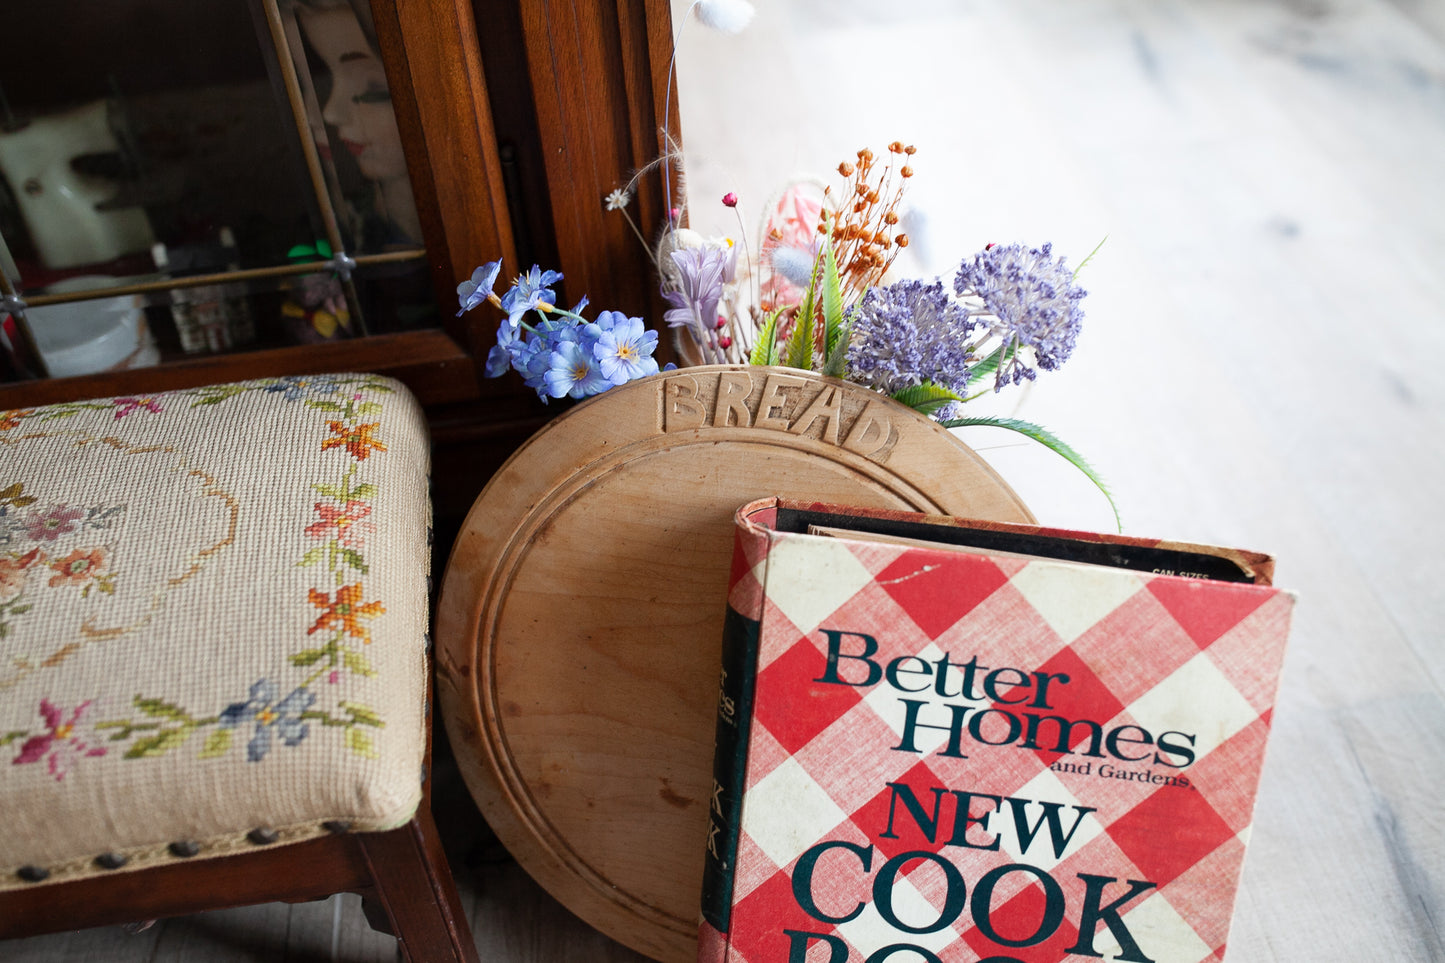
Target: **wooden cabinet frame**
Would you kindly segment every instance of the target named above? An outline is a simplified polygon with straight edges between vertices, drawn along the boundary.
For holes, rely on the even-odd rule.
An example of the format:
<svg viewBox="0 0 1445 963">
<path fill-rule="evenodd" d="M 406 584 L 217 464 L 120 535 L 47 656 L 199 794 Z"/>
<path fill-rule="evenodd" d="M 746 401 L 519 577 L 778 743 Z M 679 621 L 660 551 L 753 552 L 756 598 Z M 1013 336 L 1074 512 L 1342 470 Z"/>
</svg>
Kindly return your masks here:
<svg viewBox="0 0 1445 963">
<path fill-rule="evenodd" d="M 602 197 L 660 154 L 671 45 L 671 16 L 664 0 L 370 0 L 408 160 L 439 306 L 446 317 L 457 284 L 479 264 L 502 257 L 508 276 L 535 259 L 562 271 L 570 298 L 586 293 L 595 305 L 657 320 L 659 300 L 649 260 L 621 216 L 605 210 Z M 433 329 L 333 343 L 201 357 L 144 369 L 0 385 L 0 410 L 98 396 L 173 390 L 226 380 L 351 370 L 389 374 L 405 382 L 429 408 L 451 404 L 445 419 L 459 418 L 458 402 L 467 407 L 467 420 L 486 420 L 492 408 L 506 421 L 524 417 L 518 399 L 533 394 L 512 376 L 484 382 L 480 371 L 495 332 L 496 317 L 482 309 Z M 631 211 L 645 226 L 661 223 L 661 181 L 649 177 Z M 674 103 L 669 130 L 678 130 Z"/>
</svg>

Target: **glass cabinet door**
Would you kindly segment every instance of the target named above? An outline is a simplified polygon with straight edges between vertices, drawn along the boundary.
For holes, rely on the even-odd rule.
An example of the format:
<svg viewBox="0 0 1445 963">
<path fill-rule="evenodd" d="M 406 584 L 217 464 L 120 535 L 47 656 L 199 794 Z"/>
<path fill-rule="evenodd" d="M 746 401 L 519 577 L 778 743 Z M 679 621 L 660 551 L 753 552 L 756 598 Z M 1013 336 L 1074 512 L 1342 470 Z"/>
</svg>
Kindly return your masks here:
<svg viewBox="0 0 1445 963">
<path fill-rule="evenodd" d="M 6 380 L 91 374 L 249 350 L 341 342 L 360 337 L 434 328 L 441 323 L 403 146 L 369 5 L 361 0 L 49 0 L 12 6 L 3 14 L 9 43 L 0 63 L 0 286 Z"/>
</svg>

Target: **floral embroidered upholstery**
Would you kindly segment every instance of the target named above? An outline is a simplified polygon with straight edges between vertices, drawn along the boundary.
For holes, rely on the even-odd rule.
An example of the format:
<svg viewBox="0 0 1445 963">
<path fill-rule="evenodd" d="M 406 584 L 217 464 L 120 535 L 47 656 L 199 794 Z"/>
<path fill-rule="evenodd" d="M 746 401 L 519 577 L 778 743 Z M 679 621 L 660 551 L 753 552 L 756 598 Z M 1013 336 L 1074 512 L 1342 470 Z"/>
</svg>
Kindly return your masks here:
<svg viewBox="0 0 1445 963">
<path fill-rule="evenodd" d="M 8 826 L 0 844 L 0 889 L 249 849 L 342 829 L 380 830 L 406 823 L 419 804 L 424 747 L 429 520 L 427 431 L 418 406 L 399 383 L 367 374 L 260 380 L 157 395 L 58 405 L 0 413 L 0 806 Z"/>
</svg>

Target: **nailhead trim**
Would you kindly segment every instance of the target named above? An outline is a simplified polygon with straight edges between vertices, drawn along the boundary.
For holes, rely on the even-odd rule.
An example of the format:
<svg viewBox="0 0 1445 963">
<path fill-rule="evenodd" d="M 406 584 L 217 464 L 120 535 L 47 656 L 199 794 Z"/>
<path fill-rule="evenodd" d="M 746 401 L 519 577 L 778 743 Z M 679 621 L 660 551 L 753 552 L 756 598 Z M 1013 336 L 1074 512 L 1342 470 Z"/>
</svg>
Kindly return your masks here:
<svg viewBox="0 0 1445 963">
<path fill-rule="evenodd" d="M 257 828 L 252 830 L 248 833 L 246 838 L 252 843 L 256 845 L 269 845 L 278 841 L 279 837 L 276 831 L 266 828 Z"/>
<path fill-rule="evenodd" d="M 7 887 L 18 888 L 16 884 L 32 884 L 97 876 L 98 872 L 132 867 L 137 868 L 204 855 L 213 857 L 234 854 L 249 847 L 268 846 L 284 841 L 291 842 L 317 838 L 318 831 L 340 835 L 359 831 L 374 832 L 383 831 L 373 823 L 354 820 L 335 819 L 301 824 L 290 824 L 279 830 L 261 826 L 246 834 L 210 837 L 200 840 L 180 840 L 154 847 L 104 853 L 94 858 L 83 857 L 46 866 L 28 865 L 0 867 L 0 898 Z"/>
</svg>

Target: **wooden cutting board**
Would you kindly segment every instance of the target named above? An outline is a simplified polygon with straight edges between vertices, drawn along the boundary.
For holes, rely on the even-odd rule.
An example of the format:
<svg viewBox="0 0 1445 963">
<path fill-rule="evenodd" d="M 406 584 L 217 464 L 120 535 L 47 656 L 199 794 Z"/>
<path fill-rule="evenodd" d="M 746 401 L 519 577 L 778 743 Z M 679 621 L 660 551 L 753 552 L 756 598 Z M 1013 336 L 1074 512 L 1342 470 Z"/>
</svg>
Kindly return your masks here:
<svg viewBox="0 0 1445 963">
<path fill-rule="evenodd" d="M 693 960 L 708 806 L 722 625 L 732 548 L 732 513 L 745 502 L 769 495 L 1021 522 L 1033 521 L 1020 499 L 976 454 L 930 420 L 865 389 L 793 369 L 713 366 L 682 369 L 615 388 L 570 410 L 528 441 L 487 484 L 462 527 L 444 576 L 436 622 L 438 689 L 448 734 L 472 794 L 486 819 L 517 860 L 565 906 L 613 938 L 661 961 Z"/>
</svg>

